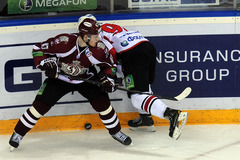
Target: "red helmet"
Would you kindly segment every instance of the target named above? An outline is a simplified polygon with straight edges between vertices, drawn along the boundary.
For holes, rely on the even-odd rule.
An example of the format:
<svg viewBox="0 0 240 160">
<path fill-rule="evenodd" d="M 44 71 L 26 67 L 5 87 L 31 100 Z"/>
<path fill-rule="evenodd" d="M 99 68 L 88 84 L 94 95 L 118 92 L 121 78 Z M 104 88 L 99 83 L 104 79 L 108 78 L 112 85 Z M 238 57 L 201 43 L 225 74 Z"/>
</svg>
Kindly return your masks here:
<svg viewBox="0 0 240 160">
<path fill-rule="evenodd" d="M 81 36 L 82 36 L 86 34 L 88 34 L 92 35 L 100 33 L 99 32 L 100 26 L 97 21 L 89 18 L 84 19 L 80 24 L 79 23 L 78 29 Z"/>
</svg>

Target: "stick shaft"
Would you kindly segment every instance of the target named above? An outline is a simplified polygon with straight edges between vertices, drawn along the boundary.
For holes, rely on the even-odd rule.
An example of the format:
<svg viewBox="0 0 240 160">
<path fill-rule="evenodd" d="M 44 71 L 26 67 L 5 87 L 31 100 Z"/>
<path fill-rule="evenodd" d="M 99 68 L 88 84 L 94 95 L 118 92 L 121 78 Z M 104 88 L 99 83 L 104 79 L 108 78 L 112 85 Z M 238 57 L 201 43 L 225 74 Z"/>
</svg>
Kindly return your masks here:
<svg viewBox="0 0 240 160">
<path fill-rule="evenodd" d="M 162 99 L 177 101 L 179 101 L 185 98 L 190 94 L 191 90 L 191 88 L 190 87 L 186 88 L 182 93 L 175 97 L 162 96 L 149 93 L 143 92 L 136 90 L 130 90 L 126 88 L 123 88 L 119 86 L 116 86 L 116 89 L 127 92 L 135 94 L 144 94 L 154 96 L 159 98 Z M 84 82 L 100 86 L 101 84 L 101 82 L 87 79 L 82 78 L 78 77 L 74 77 L 67 75 L 63 75 L 73 79 L 80 80 L 84 81 Z M 185 93 L 187 89 L 188 89 L 190 88 L 190 91 L 188 90 L 187 93 Z M 58 77 L 58 76 L 59 75 L 55 76 Z M 180 97 L 182 98 L 177 98 Z"/>
</svg>

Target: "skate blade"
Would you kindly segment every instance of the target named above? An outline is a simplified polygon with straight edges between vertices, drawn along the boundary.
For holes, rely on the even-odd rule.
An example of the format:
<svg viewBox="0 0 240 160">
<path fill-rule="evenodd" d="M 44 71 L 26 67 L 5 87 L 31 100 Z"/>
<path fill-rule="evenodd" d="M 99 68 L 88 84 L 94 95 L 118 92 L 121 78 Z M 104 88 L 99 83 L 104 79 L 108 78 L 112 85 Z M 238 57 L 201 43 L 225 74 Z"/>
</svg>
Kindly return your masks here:
<svg viewBox="0 0 240 160">
<path fill-rule="evenodd" d="M 10 153 L 11 151 L 12 153 L 15 148 L 11 146 L 9 146 Z"/>
<path fill-rule="evenodd" d="M 134 147 L 134 144 L 132 143 L 128 146 L 133 147 Z"/>
<path fill-rule="evenodd" d="M 173 138 L 176 140 L 178 140 L 186 123 L 187 121 L 188 116 L 188 112 L 181 112 L 178 118 L 178 122 L 182 121 L 181 125 L 179 122 L 179 126 L 175 128 L 174 132 L 173 133 Z"/>
<path fill-rule="evenodd" d="M 153 125 L 151 126 L 145 126 L 133 127 L 129 127 L 130 130 L 135 131 L 148 132 L 156 132 L 156 130 L 154 126 Z"/>
</svg>

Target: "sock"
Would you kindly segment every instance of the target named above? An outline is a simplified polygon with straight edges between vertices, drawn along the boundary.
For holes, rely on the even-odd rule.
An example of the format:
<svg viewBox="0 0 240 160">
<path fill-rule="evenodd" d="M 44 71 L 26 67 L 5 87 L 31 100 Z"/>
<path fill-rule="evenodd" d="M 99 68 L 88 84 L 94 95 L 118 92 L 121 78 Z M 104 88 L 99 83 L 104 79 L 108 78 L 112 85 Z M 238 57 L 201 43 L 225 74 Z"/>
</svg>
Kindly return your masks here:
<svg viewBox="0 0 240 160">
<path fill-rule="evenodd" d="M 111 105 L 110 105 L 108 109 L 104 111 L 99 113 L 100 118 L 105 126 L 108 130 L 111 135 L 113 135 L 121 130 L 121 126 L 120 125 L 119 120 L 115 111 Z"/>
<path fill-rule="evenodd" d="M 51 107 L 37 100 L 36 99 L 33 103 L 33 106 L 27 109 L 25 112 L 20 118 L 17 124 L 14 129 L 16 133 L 21 134 L 19 135 L 23 136 L 32 129 L 40 118 L 41 117 L 51 109 Z"/>
<path fill-rule="evenodd" d="M 22 136 L 24 136 L 27 132 L 31 130 L 40 118 L 41 115 L 37 113 L 34 107 L 30 107 L 32 108 L 28 108 L 25 112 L 20 118 L 15 128 L 15 132 L 21 135 Z"/>
<path fill-rule="evenodd" d="M 164 117 L 164 113 L 167 107 L 160 99 L 154 96 L 143 94 L 133 94 L 132 96 L 131 94 L 131 99 L 132 103 L 135 108 L 139 109 L 151 114 L 160 118 L 165 119 Z"/>
</svg>

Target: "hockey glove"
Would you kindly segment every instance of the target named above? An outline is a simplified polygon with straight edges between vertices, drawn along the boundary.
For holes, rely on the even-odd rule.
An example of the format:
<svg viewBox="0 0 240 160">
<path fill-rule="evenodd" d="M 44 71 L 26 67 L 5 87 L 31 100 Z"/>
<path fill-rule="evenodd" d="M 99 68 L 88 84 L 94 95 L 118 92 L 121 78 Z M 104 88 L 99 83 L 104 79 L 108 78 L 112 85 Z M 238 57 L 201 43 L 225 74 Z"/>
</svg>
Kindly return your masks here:
<svg viewBox="0 0 240 160">
<path fill-rule="evenodd" d="M 108 77 L 103 77 L 99 80 L 101 81 L 100 90 L 102 92 L 114 92 L 116 89 L 115 83 L 113 79 Z"/>
<path fill-rule="evenodd" d="M 45 71 L 45 75 L 50 78 L 56 78 L 57 72 L 58 67 L 56 61 L 53 59 L 50 58 L 42 60 L 39 66 L 37 67 L 39 68 L 44 71 Z"/>
</svg>

